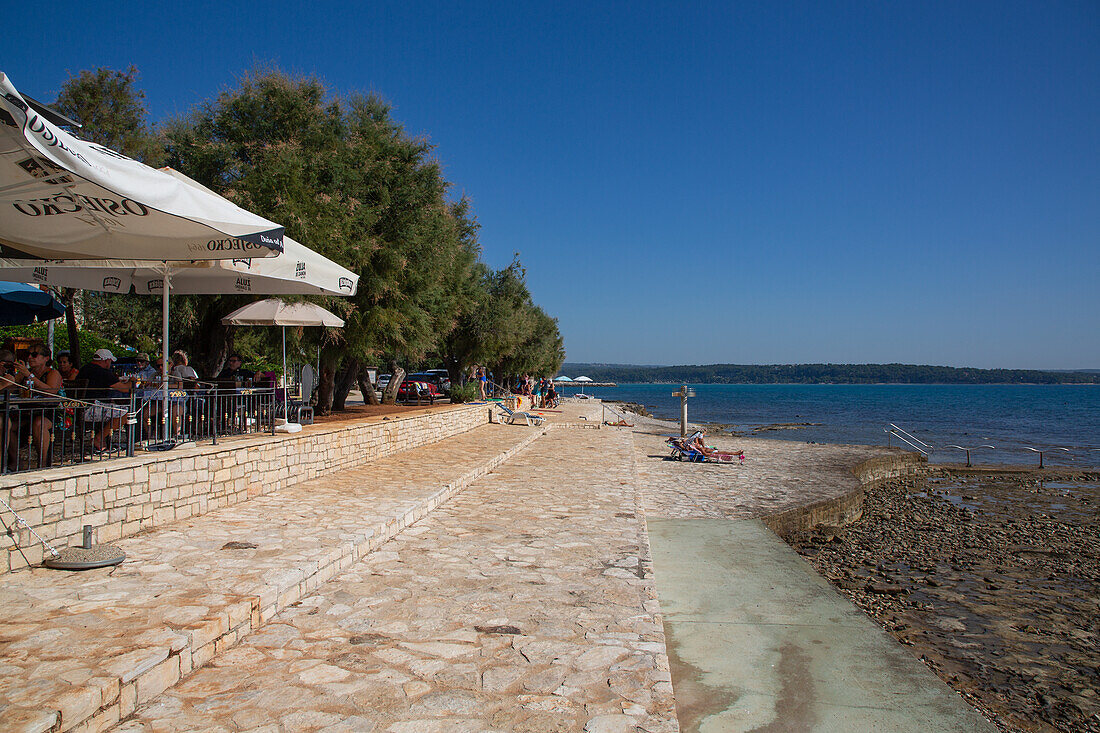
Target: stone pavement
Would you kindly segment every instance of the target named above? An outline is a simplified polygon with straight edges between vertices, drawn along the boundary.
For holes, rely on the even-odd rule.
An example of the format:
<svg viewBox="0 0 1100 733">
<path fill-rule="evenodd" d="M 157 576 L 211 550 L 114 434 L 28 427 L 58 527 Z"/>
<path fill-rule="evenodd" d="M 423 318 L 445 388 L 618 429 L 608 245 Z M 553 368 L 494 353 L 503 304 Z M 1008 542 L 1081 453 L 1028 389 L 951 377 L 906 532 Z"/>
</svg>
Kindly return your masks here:
<svg viewBox="0 0 1100 733">
<path fill-rule="evenodd" d="M 68 730 L 85 719 L 97 729 L 129 715 L 135 705 L 148 700 L 319 585 L 538 436 L 538 431 L 510 426 L 487 425 L 441 442 L 390 456 L 342 474 L 321 478 L 117 542 L 129 559 L 117 568 L 70 573 L 39 568 L 0 576 L 0 727 L 9 730 Z"/>
<path fill-rule="evenodd" d="M 822 686 L 796 687 L 792 707 L 770 704 L 768 685 L 792 679 L 767 667 L 819 651 L 811 641 L 785 657 L 791 638 L 728 622 L 742 592 L 726 582 L 759 574 L 758 600 L 785 601 L 821 578 L 778 570 L 788 549 L 777 540 L 762 553 L 769 562 L 749 572 L 737 545 L 719 536 L 738 521 L 845 494 L 859 485 L 850 467 L 886 450 L 765 440 L 714 440 L 720 447 L 746 449 L 746 466 L 671 462 L 656 425 L 583 431 L 600 423 L 601 404 L 567 403 L 549 418 L 547 429 L 490 425 L 332 477 L 319 479 L 117 543 L 131 556 L 120 568 L 75 574 L 38 570 L 0 578 L 0 729 L 31 730 L 217 731 L 616 731 L 739 730 L 762 723 L 767 730 L 830 729 L 804 717 Z M 721 618 L 662 616 L 657 594 L 678 613 L 702 596 Z M 646 513 L 661 544 L 663 567 L 653 577 Z M 732 698 L 752 709 L 740 718 L 719 717 Z M 747 678 L 763 686 L 735 699 L 726 693 Z M 830 639 L 845 625 L 821 625 L 818 641 Z M 679 722 L 672 687 L 684 690 Z M 875 695 L 889 686 L 889 678 L 874 678 Z M 914 686 L 940 683 L 930 672 Z M 841 607 L 837 619 L 859 614 Z"/>
<path fill-rule="evenodd" d="M 138 711 L 120 731 L 294 731 L 585 731 L 589 733 L 677 731 L 662 628 L 649 562 L 643 518 L 637 512 L 629 431 L 553 430 L 417 524 L 273 619 L 269 625 Z"/>
<path fill-rule="evenodd" d="M 742 518 L 759 517 L 845 494 L 858 488 L 859 482 L 851 470 L 857 463 L 893 452 L 883 447 L 823 444 L 755 438 L 735 438 L 708 434 L 706 442 L 724 450 L 745 450 L 745 464 L 689 463 L 664 460 L 671 453 L 664 441 L 665 436 L 678 433 L 678 429 L 663 433 L 652 422 L 639 420 L 634 431 L 640 490 L 644 510 L 648 516 L 671 518 Z"/>
</svg>

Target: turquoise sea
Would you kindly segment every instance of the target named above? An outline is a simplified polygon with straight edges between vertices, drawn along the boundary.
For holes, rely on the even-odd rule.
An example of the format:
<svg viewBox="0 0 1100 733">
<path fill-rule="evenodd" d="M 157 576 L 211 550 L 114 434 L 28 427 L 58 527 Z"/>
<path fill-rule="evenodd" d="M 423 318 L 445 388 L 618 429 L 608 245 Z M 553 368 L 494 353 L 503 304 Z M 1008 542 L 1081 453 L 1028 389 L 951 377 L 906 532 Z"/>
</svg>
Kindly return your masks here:
<svg viewBox="0 0 1100 733">
<path fill-rule="evenodd" d="M 1100 385 L 749 385 L 703 384 L 691 385 L 697 396 L 688 401 L 690 421 L 728 424 L 738 431 L 748 433 L 752 428 L 776 423 L 816 423 L 799 429 L 757 433 L 759 437 L 820 442 L 886 445 L 886 424 L 893 423 L 935 447 L 929 459 L 934 462 L 962 462 L 965 454 L 948 446 L 952 444 L 968 447 L 991 443 L 996 448 L 973 451 L 974 462 L 1038 465 L 1038 455 L 1025 450 L 1025 446 L 1047 449 L 1064 446 L 1072 452 L 1047 452 L 1045 464 L 1079 467 L 1100 467 L 1100 449 L 1100 433 Z M 678 386 L 666 384 L 622 384 L 613 388 L 591 388 L 587 391 L 597 397 L 641 403 L 656 417 L 679 420 L 679 398 L 671 396 Z M 577 387 L 568 387 L 566 393 L 573 395 Z"/>
</svg>

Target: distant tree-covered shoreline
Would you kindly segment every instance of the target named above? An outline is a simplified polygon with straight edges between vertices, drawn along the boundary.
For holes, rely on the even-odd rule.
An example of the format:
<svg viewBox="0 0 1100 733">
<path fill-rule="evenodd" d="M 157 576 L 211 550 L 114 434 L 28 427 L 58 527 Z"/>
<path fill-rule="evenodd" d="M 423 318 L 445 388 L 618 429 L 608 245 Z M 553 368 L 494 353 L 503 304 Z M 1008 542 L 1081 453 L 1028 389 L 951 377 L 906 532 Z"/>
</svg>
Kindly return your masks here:
<svg viewBox="0 0 1100 733">
<path fill-rule="evenodd" d="M 726 364 L 668 366 L 641 366 L 585 363 L 565 363 L 560 373 L 573 377 L 584 374 L 596 381 L 625 383 L 806 384 L 1100 384 L 1100 373 L 1085 371 L 1061 371 L 961 368 L 941 366 L 901 364 L 816 364 L 748 365 Z"/>
</svg>

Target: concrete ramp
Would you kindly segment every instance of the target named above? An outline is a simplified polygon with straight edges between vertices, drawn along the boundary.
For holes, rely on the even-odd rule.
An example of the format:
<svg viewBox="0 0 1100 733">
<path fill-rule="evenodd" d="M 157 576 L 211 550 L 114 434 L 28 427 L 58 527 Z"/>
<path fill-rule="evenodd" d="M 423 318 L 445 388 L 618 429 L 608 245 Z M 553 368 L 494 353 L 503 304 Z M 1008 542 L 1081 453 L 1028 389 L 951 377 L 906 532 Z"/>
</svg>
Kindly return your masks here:
<svg viewBox="0 0 1100 733">
<path fill-rule="evenodd" d="M 718 731 L 997 731 L 994 727 L 928 669 L 833 588 L 759 520 L 651 519 L 648 523 L 656 583 L 662 610 L 679 722 L 683 731 L 710 733 Z"/>
</svg>

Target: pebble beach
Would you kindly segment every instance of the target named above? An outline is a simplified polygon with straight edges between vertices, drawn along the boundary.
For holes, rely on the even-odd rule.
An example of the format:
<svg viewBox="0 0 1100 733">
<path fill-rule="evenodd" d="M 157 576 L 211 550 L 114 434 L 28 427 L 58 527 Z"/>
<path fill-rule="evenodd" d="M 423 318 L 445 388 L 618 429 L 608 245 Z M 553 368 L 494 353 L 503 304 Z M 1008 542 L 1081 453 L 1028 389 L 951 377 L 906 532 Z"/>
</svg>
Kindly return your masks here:
<svg viewBox="0 0 1100 733">
<path fill-rule="evenodd" d="M 1038 478 L 1034 473 L 1011 476 L 960 476 L 941 470 L 924 477 L 893 481 L 866 493 L 862 520 L 845 527 L 825 527 L 786 538 L 819 572 L 1005 731 L 1100 731 L 1100 480 L 1100 475 Z"/>
</svg>

